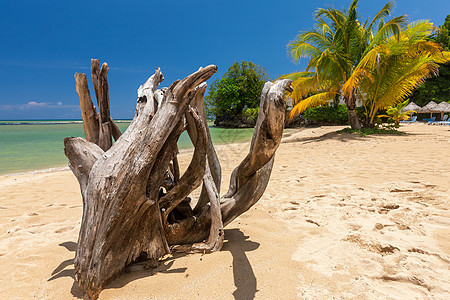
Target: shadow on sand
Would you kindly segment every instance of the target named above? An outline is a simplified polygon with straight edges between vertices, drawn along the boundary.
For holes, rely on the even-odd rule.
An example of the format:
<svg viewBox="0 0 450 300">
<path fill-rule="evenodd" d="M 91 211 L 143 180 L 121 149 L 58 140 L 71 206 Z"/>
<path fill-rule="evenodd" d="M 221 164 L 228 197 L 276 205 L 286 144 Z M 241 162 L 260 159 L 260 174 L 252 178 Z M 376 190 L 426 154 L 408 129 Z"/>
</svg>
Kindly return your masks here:
<svg viewBox="0 0 450 300">
<path fill-rule="evenodd" d="M 303 142 L 303 144 L 306 144 L 314 142 L 318 142 L 328 140 L 337 140 L 342 142 L 346 142 L 358 140 L 362 141 L 371 139 L 378 136 L 388 136 L 391 134 L 378 134 L 361 136 L 360 134 L 356 133 L 352 133 L 336 131 L 326 133 L 318 136 L 308 137 L 290 137 L 297 133 L 293 131 L 289 132 L 283 134 L 283 138 L 282 143 L 288 143 Z M 425 135 L 421 133 L 420 134 L 414 133 L 408 133 L 400 131 L 402 134 L 394 134 L 398 137 L 407 137 Z M 318 126 L 317 129 L 321 129 Z"/>
<path fill-rule="evenodd" d="M 233 272 L 234 282 L 236 289 L 233 293 L 234 299 L 241 300 L 253 299 L 257 291 L 257 281 L 250 262 L 247 257 L 246 252 L 253 251 L 259 247 L 259 243 L 248 240 L 249 236 L 245 236 L 239 229 L 230 229 L 225 231 L 225 235 L 226 241 L 223 246 L 222 251 L 228 251 L 232 254 L 233 260 Z"/>
<path fill-rule="evenodd" d="M 257 291 L 257 281 L 250 263 L 245 252 L 256 250 L 260 244 L 249 240 L 239 229 L 225 229 L 225 240 L 222 251 L 228 251 L 232 254 L 233 260 L 233 270 L 234 282 L 236 289 L 233 293 L 234 299 L 241 300 L 253 299 Z M 187 268 L 171 268 L 175 260 L 187 254 L 174 254 L 163 260 L 159 261 L 159 266 L 155 268 L 147 267 L 145 262 L 129 265 L 125 271 L 126 275 L 121 277 L 110 284 L 107 288 L 120 288 L 135 280 L 142 278 L 151 276 L 157 273 L 182 273 L 186 272 Z M 71 293 L 75 298 L 83 299 L 84 293 L 79 287 L 75 280 L 73 267 L 74 259 L 69 259 L 60 263 L 55 269 L 48 280 L 49 281 L 64 277 L 71 277 L 74 281 L 71 289 Z M 76 242 L 68 241 L 58 245 L 66 248 L 68 251 L 75 252 L 77 247 Z"/>
<path fill-rule="evenodd" d="M 50 281 L 63 277 L 71 277 L 74 281 L 71 290 L 71 294 L 75 297 L 79 299 L 83 299 L 84 293 L 80 288 L 75 280 L 73 264 L 74 264 L 74 259 L 69 259 L 60 263 L 56 269 L 51 273 L 52 277 L 47 280 Z M 78 244 L 72 241 L 62 243 L 58 245 L 64 247 L 69 251 L 76 252 L 77 245 Z M 69 266 L 73 267 L 69 269 L 64 269 Z"/>
</svg>

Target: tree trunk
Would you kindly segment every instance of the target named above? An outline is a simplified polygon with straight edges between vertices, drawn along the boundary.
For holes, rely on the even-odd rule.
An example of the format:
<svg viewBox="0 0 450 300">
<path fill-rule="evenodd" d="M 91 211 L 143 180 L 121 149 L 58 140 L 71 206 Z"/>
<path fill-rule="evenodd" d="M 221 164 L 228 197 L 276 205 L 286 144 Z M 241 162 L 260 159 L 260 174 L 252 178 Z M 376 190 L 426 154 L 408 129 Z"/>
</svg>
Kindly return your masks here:
<svg viewBox="0 0 450 300">
<path fill-rule="evenodd" d="M 164 77 L 159 69 L 139 88 L 135 117 L 126 131 L 117 139 L 112 119 L 109 115 L 108 85 L 106 79 L 107 65 L 103 64 L 102 69 L 98 72 L 98 61 L 91 62 L 94 86 L 99 104 L 99 126 L 95 127 L 92 117 L 83 120 L 86 132 L 99 139 L 65 138 L 65 153 L 69 160 L 69 164 L 79 182 L 83 200 L 83 214 L 75 260 L 75 279 L 91 299 L 97 298 L 102 289 L 122 272 L 127 265 L 133 262 L 144 253 L 150 259 L 156 261 L 170 251 L 208 252 L 221 250 L 224 236 L 223 227 L 252 206 L 260 199 L 268 183 L 274 160 L 274 154 L 280 143 L 283 129 L 285 108 L 284 92 L 290 85 L 290 80 L 281 80 L 274 83 L 267 82 L 262 93 L 258 119 L 249 153 L 240 165 L 233 171 L 229 190 L 223 198 L 219 196 L 221 175 L 220 166 L 214 149 L 206 122 L 203 97 L 206 87 L 205 81 L 217 71 L 217 67 L 212 65 L 203 68 L 181 80 L 174 82 L 169 88 L 157 89 Z M 186 128 L 195 148 L 191 163 L 185 173 L 180 177 L 177 159 L 177 139 Z M 86 108 L 82 111 L 95 112 L 92 103 L 86 100 L 89 92 L 83 78 L 79 73 L 76 82 L 80 96 L 80 105 Z M 202 184 L 202 193 L 194 210 L 189 206 L 188 195 Z M 112 133 L 117 141 L 109 143 Z"/>
<path fill-rule="evenodd" d="M 365 107 L 365 111 L 366 115 L 365 114 L 364 128 L 374 128 L 374 120 L 372 116 L 371 118 L 369 111 L 368 113 L 367 107 Z"/>
<path fill-rule="evenodd" d="M 353 90 L 351 95 L 347 99 L 347 97 L 344 98 L 347 106 L 349 123 L 352 129 L 356 129 L 360 131 L 361 127 L 356 111 L 356 98 L 354 90 Z"/>
</svg>

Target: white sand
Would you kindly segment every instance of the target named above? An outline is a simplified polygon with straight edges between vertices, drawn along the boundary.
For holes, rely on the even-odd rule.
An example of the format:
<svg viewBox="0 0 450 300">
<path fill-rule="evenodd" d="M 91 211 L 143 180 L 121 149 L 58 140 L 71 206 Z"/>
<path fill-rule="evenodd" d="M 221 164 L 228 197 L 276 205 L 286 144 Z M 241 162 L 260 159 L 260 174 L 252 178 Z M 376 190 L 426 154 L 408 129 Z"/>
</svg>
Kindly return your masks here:
<svg viewBox="0 0 450 300">
<path fill-rule="evenodd" d="M 145 270 L 142 265 L 129 266 L 128 271 L 101 293 L 100 299 L 250 299 L 385 299 L 450 299 L 450 277 L 450 126 L 402 125 L 402 129 L 408 134 L 400 136 L 366 136 L 333 133 L 338 127 L 328 127 L 288 131 L 277 153 L 271 180 L 265 194 L 255 206 L 228 226 L 223 251 L 208 255 L 188 255 L 166 258 L 157 269 Z M 0 299 L 77 299 L 82 295 L 73 278 L 73 262 L 82 210 L 78 183 L 69 170 L 48 173 L 0 176 Z M 230 172 L 246 154 L 249 143 L 218 146 L 224 175 L 222 194 L 227 190 Z M 188 164 L 191 151 L 181 154 L 184 167 Z"/>
</svg>

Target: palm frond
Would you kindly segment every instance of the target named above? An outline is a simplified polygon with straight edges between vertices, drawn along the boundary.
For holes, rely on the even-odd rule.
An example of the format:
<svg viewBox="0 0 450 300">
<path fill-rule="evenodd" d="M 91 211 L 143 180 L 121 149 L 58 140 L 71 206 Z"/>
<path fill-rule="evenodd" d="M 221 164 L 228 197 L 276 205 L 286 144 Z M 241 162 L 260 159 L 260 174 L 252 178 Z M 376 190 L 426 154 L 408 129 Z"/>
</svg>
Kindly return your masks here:
<svg viewBox="0 0 450 300">
<path fill-rule="evenodd" d="M 316 77 L 314 76 L 312 77 L 300 77 L 293 81 L 291 85 L 292 85 L 293 89 L 292 93 L 290 95 L 294 104 L 300 101 L 305 97 L 313 93 L 315 93 L 319 91 L 323 88 L 323 85 L 319 84 Z"/>
<path fill-rule="evenodd" d="M 391 19 L 387 22 L 377 31 L 370 43 L 368 47 L 370 49 L 380 44 L 384 43 L 391 38 L 394 37 L 399 41 L 401 29 L 405 24 L 406 22 L 406 15 L 405 15 L 403 16 L 396 17 Z"/>
<path fill-rule="evenodd" d="M 342 25 L 345 21 L 345 17 L 342 11 L 332 8 L 326 7 L 328 8 L 322 9 L 324 8 L 320 8 L 316 10 L 314 18 L 317 19 L 321 18 L 323 16 L 327 18 L 331 21 L 331 27 L 335 30 L 340 27 L 342 26 Z"/>
<path fill-rule="evenodd" d="M 377 83 L 379 87 L 377 95 L 374 95 L 378 106 L 379 108 L 391 106 L 396 104 L 409 96 L 416 87 L 425 82 L 425 80 L 435 74 L 439 66 L 428 57 L 419 57 L 405 63 L 405 61 L 396 65 L 391 64 L 390 66 L 382 76 L 379 76 Z"/>
<path fill-rule="evenodd" d="M 411 45 L 418 42 L 425 41 L 429 38 L 428 37 L 431 33 L 434 25 L 430 22 L 427 20 L 420 20 L 409 23 L 407 27 L 403 32 L 404 35 L 408 38 L 409 42 Z"/>
<path fill-rule="evenodd" d="M 355 66 L 354 72 L 358 70 L 359 69 L 372 69 L 376 68 L 379 69 L 378 64 L 380 57 L 384 57 L 389 55 L 390 53 L 390 49 L 384 45 L 380 45 L 377 47 L 372 49 L 367 53 L 365 55 L 360 61 L 356 67 Z"/>
<path fill-rule="evenodd" d="M 302 41 L 294 41 L 288 44 L 288 49 L 290 53 L 292 58 L 297 62 L 300 61 L 301 57 L 313 57 L 321 54 L 322 52 L 312 44 Z"/>
<path fill-rule="evenodd" d="M 355 70 L 348 79 L 342 86 L 342 94 L 349 98 L 352 93 L 352 92 L 360 86 L 363 79 L 366 80 L 374 81 L 374 79 L 372 75 L 368 69 L 362 68 L 358 68 L 360 69 Z"/>
<path fill-rule="evenodd" d="M 436 56 L 437 60 L 438 59 L 440 58 L 438 57 L 443 55 L 443 50 L 441 45 L 437 43 L 428 41 L 422 41 L 415 43 L 408 47 L 408 51 L 407 55 L 412 56 L 410 57 L 415 57 L 419 55 L 425 55 Z"/>
<path fill-rule="evenodd" d="M 328 37 L 331 33 L 332 35 L 332 31 L 328 24 L 326 23 L 324 19 L 320 18 L 317 18 L 317 24 L 315 24 L 315 26 L 318 32 L 325 37 Z"/>
<path fill-rule="evenodd" d="M 325 48 L 330 46 L 331 42 L 328 38 L 326 34 L 328 32 L 323 33 L 322 30 L 324 29 L 313 29 L 315 30 L 301 32 L 298 36 L 297 35 L 296 41 L 307 42 L 307 43 L 315 45 L 318 49 L 322 50 Z"/>
<path fill-rule="evenodd" d="M 297 103 L 293 108 L 290 113 L 290 118 L 293 118 L 294 116 L 303 112 L 308 108 L 320 105 L 326 104 L 331 100 L 333 100 L 336 95 L 336 93 L 332 92 L 322 92 L 324 93 L 319 93 L 302 100 Z"/>
<path fill-rule="evenodd" d="M 289 79 L 294 82 L 295 81 L 300 78 L 311 77 L 315 76 L 313 72 L 294 72 L 296 73 L 292 73 L 281 76 L 275 80 L 282 79 Z"/>
<path fill-rule="evenodd" d="M 390 16 L 390 10 L 394 7 L 394 3 L 392 1 L 388 1 L 385 5 L 375 16 L 367 27 L 365 26 L 363 26 L 367 28 L 367 30 L 371 31 L 376 23 L 382 21 L 383 21 L 384 18 Z"/>
<path fill-rule="evenodd" d="M 320 55 L 319 57 L 314 57 L 310 58 L 310 59 L 306 67 L 305 66 L 305 71 L 308 72 L 310 72 L 310 70 L 315 70 L 317 63 L 320 59 Z"/>
<path fill-rule="evenodd" d="M 317 75 L 320 80 L 325 80 L 331 77 L 338 81 L 342 81 L 346 80 L 347 75 L 347 71 L 349 68 L 349 62 L 344 58 L 340 56 L 336 52 L 332 52 L 327 50 L 325 50 L 317 61 L 315 66 Z"/>
</svg>

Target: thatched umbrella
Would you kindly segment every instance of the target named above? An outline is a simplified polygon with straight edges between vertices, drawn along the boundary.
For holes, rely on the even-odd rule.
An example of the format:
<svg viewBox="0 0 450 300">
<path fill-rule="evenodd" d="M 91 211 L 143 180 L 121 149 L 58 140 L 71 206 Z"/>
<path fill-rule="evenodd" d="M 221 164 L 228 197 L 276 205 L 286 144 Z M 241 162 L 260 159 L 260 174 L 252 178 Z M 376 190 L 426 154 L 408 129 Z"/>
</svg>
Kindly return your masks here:
<svg viewBox="0 0 450 300">
<path fill-rule="evenodd" d="M 422 108 L 413 102 L 410 102 L 407 106 L 402 109 L 402 112 L 413 111 L 417 112 L 417 113 L 421 112 Z"/>
<path fill-rule="evenodd" d="M 441 114 L 441 120 L 443 119 L 444 113 L 449 112 L 450 112 L 450 104 L 444 101 L 444 102 L 439 103 L 434 109 L 436 112 L 440 112 Z"/>
<path fill-rule="evenodd" d="M 438 104 L 436 102 L 432 101 L 431 100 L 428 104 L 423 107 L 422 106 L 421 112 L 424 113 L 430 113 L 430 117 L 432 117 L 432 113 L 435 112 L 437 112 L 435 108 L 436 108 Z"/>
</svg>

